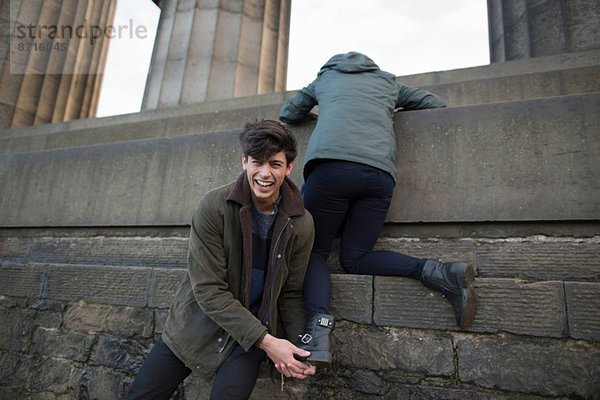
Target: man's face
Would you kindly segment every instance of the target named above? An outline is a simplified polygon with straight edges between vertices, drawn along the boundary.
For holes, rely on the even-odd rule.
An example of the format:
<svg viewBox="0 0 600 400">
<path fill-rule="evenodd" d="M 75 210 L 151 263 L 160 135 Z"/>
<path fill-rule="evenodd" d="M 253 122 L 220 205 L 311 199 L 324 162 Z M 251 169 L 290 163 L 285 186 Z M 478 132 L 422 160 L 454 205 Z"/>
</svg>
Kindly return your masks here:
<svg viewBox="0 0 600 400">
<path fill-rule="evenodd" d="M 280 195 L 280 188 L 284 181 L 285 177 L 290 175 L 293 167 L 293 163 L 287 164 L 285 153 L 282 151 L 273 155 L 268 160 L 258 160 L 246 155 L 242 155 L 242 165 L 247 177 L 251 190 L 254 203 L 258 210 L 265 213 L 271 212 Z"/>
</svg>

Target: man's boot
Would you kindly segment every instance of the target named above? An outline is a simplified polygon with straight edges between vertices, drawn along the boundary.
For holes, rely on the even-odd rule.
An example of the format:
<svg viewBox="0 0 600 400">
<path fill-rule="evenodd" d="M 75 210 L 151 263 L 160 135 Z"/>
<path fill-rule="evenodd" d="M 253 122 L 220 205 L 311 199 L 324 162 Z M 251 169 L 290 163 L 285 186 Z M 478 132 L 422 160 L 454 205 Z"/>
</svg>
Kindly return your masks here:
<svg viewBox="0 0 600 400">
<path fill-rule="evenodd" d="M 325 362 L 330 363 L 332 359 L 331 348 L 331 334 L 334 324 L 334 319 L 332 315 L 320 313 L 319 314 L 309 313 L 304 334 L 299 336 L 299 340 L 298 347 L 310 352 L 311 352 L 311 355 L 303 360 Z"/>
<path fill-rule="evenodd" d="M 440 292 L 446 297 L 452 306 L 455 314 L 457 325 L 462 329 L 467 329 L 473 321 L 477 310 L 477 294 L 472 284 L 475 278 L 475 269 L 470 265 L 458 262 L 451 262 L 445 263 L 435 260 L 427 260 L 424 265 L 420 280 L 423 284 Z"/>
</svg>

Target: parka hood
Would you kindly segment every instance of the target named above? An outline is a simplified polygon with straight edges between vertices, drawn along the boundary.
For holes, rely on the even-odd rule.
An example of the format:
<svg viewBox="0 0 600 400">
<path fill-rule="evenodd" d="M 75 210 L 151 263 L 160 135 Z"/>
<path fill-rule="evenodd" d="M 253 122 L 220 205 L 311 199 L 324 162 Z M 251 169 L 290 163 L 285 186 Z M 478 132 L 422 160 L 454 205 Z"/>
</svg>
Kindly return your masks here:
<svg viewBox="0 0 600 400">
<path fill-rule="evenodd" d="M 379 70 L 379 67 L 367 56 L 358 52 L 350 52 L 342 54 L 338 54 L 330 58 L 321 68 L 318 75 L 329 69 L 333 69 L 345 73 L 358 73 Z"/>
</svg>

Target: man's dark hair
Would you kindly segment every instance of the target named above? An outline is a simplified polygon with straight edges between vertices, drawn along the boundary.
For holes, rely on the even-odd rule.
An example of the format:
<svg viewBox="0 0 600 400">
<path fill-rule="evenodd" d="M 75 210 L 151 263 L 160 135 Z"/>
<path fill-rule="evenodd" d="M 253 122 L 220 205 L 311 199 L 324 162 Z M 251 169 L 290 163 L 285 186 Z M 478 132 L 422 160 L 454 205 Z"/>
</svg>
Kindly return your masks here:
<svg viewBox="0 0 600 400">
<path fill-rule="evenodd" d="M 261 121 L 247 124 L 240 136 L 240 141 L 243 154 L 262 161 L 266 160 L 278 152 L 283 151 L 286 157 L 287 165 L 295 160 L 297 153 L 297 143 L 293 134 L 287 128 L 277 121 L 271 120 L 263 120 Z"/>
</svg>

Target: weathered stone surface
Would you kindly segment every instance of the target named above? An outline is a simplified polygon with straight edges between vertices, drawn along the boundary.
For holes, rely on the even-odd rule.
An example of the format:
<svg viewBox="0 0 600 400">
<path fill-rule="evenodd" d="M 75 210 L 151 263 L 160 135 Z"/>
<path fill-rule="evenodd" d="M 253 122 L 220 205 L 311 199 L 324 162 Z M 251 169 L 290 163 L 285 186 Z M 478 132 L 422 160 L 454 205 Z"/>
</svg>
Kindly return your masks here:
<svg viewBox="0 0 600 400">
<path fill-rule="evenodd" d="M 600 392 L 600 350 L 592 344 L 574 341 L 542 340 L 538 341 L 506 335 L 501 335 L 486 337 L 464 335 L 456 338 L 459 370 L 458 375 L 461 381 L 474 383 L 484 387 L 520 392 L 536 393 L 545 396 L 579 396 L 583 398 L 596 398 Z"/>
<path fill-rule="evenodd" d="M 64 325 L 66 329 L 82 332 L 103 332 L 106 328 L 106 321 L 107 317 L 111 311 L 111 306 L 99 304 L 90 304 L 80 300 L 79 302 L 70 304 L 65 313 L 64 320 Z"/>
<path fill-rule="evenodd" d="M 29 341 L 27 323 L 28 315 L 27 311 L 21 308 L 8 308 L 0 307 L 0 349 L 5 350 L 19 351 L 28 345 Z"/>
<path fill-rule="evenodd" d="M 552 398 L 525 394 L 522 395 L 514 393 L 506 394 L 505 392 L 488 390 L 482 391 L 480 387 L 469 389 L 428 385 L 401 385 L 393 387 L 383 398 L 385 400 L 411 399 L 426 400 L 454 400 L 458 399 L 463 400 L 549 400 Z"/>
<path fill-rule="evenodd" d="M 23 240 L 22 238 L 2 237 L 0 239 L 0 263 L 5 264 L 9 262 L 14 262 L 18 263 L 27 258 L 28 254 L 30 253 L 33 242 L 32 240 Z"/>
<path fill-rule="evenodd" d="M 76 332 L 39 328 L 35 330 L 33 337 L 31 351 L 35 354 L 65 359 L 82 362 L 89 358 L 95 336 Z"/>
<path fill-rule="evenodd" d="M 450 329 L 456 329 L 456 324 L 451 306 L 439 293 L 427 288 L 417 281 L 409 278 L 391 277 L 382 277 L 376 276 L 374 280 L 374 321 L 376 325 L 384 326 L 386 325 L 417 328 Z"/>
<path fill-rule="evenodd" d="M 453 346 L 450 338 L 422 331 L 410 331 L 392 328 L 370 328 L 348 323 L 339 323 L 333 332 L 334 359 L 336 366 L 352 367 L 371 370 L 382 370 L 397 369 L 409 372 L 436 375 L 450 375 L 454 374 L 453 355 Z"/>
<path fill-rule="evenodd" d="M 470 329 L 474 331 L 489 332 L 507 331 L 512 333 L 545 337 L 568 337 L 566 306 L 564 295 L 563 283 L 558 281 L 526 283 L 517 280 L 503 279 L 493 279 L 477 278 L 475 284 L 479 298 L 479 306 L 477 315 Z"/>
<path fill-rule="evenodd" d="M 27 260 L 36 263 L 95 265 L 155 267 L 185 267 L 187 263 L 187 253 L 188 239 L 175 237 L 147 238 L 139 237 L 135 238 L 123 237 L 94 237 L 92 238 L 42 238 L 31 240 L 32 244 Z"/>
<path fill-rule="evenodd" d="M 120 305 L 143 306 L 147 304 L 146 290 L 151 272 L 150 268 L 118 267 L 106 267 L 53 265 L 48 267 L 48 273 L 46 293 L 46 298 L 60 300 L 82 300 L 101 303 Z"/>
<path fill-rule="evenodd" d="M 568 324 L 571 337 L 578 339 L 591 340 L 591 341 L 600 342 L 600 283 L 586 283 L 566 282 L 565 287 L 568 315 Z"/>
<path fill-rule="evenodd" d="M 530 335 L 556 337 L 563 337 L 567 335 L 565 302 L 562 282 L 540 282 L 528 284 L 506 279 L 484 279 L 478 278 L 475 284 L 479 298 L 478 312 L 470 330 L 474 331 L 495 332 L 501 330 Z M 406 278 L 384 277 L 375 277 L 374 320 L 377 325 L 388 325 L 418 328 L 449 329 L 457 329 L 453 311 L 449 303 L 439 293 L 425 287 L 419 282 Z"/>
<path fill-rule="evenodd" d="M 168 310 L 164 309 L 160 309 L 155 311 L 154 321 L 155 323 L 155 333 L 162 333 L 168 316 Z"/>
<path fill-rule="evenodd" d="M 64 359 L 35 356 L 21 356 L 17 374 L 24 381 L 26 390 L 31 393 L 52 393 L 56 395 L 66 394 L 69 390 L 69 380 L 72 361 Z"/>
<path fill-rule="evenodd" d="M 600 83 L 593 77 L 599 73 L 600 67 L 584 67 L 558 71 L 533 72 L 526 75 L 519 75 L 499 77 L 488 79 L 475 79 L 456 82 L 441 83 L 432 85 L 417 85 L 440 96 L 452 107 L 474 104 L 490 103 L 498 101 L 530 99 L 534 98 L 556 96 L 580 93 L 591 93 L 599 91 Z"/>
<path fill-rule="evenodd" d="M 173 297 L 179 285 L 187 272 L 187 268 L 177 268 L 175 269 L 156 269 L 153 271 L 152 280 L 153 285 L 150 288 L 148 303 L 149 307 L 166 308 L 170 307 L 173 300 Z"/>
<path fill-rule="evenodd" d="M 153 320 L 153 311 L 144 308 L 124 307 L 94 304 L 91 304 L 81 301 L 70 305 L 69 309 L 65 312 L 64 324 L 67 329 L 83 332 L 103 332 L 127 338 L 136 337 L 146 338 L 152 336 Z"/>
<path fill-rule="evenodd" d="M 114 336 L 100 335 L 91 355 L 90 361 L 90 365 L 99 366 L 103 366 L 120 371 L 131 373 L 137 372 L 147 354 L 145 347 L 135 341 L 128 340 Z"/>
<path fill-rule="evenodd" d="M 41 268 L 23 265 L 4 265 L 0 265 L 0 294 L 4 294 L 9 296 L 26 297 L 30 298 L 39 296 L 45 277 L 45 271 Z"/>
<path fill-rule="evenodd" d="M 555 239 L 543 237 L 528 238 L 507 240 L 496 240 L 477 244 L 477 256 L 480 277 L 493 277 L 516 278 L 528 280 L 559 280 L 600 281 L 600 238 L 580 239 Z"/>
<path fill-rule="evenodd" d="M 125 375 L 103 368 L 90 367 L 83 370 L 79 370 L 76 377 L 75 394 L 77 399 L 126 399 L 131 379 Z"/>
<path fill-rule="evenodd" d="M 346 275 L 332 274 L 332 288 L 331 311 L 334 316 L 339 319 L 344 319 L 365 324 L 371 324 L 372 320 L 373 277 L 364 275 Z"/>
<path fill-rule="evenodd" d="M 398 134 L 398 149 L 397 158 L 400 162 L 392 206 L 388 215 L 389 221 L 399 223 L 437 222 L 581 220 L 596 220 L 600 206 L 600 178 L 594 176 L 600 169 L 598 134 L 600 97 L 596 93 L 578 96 L 564 96 L 514 102 L 398 113 L 395 118 L 395 129 Z"/>
</svg>

